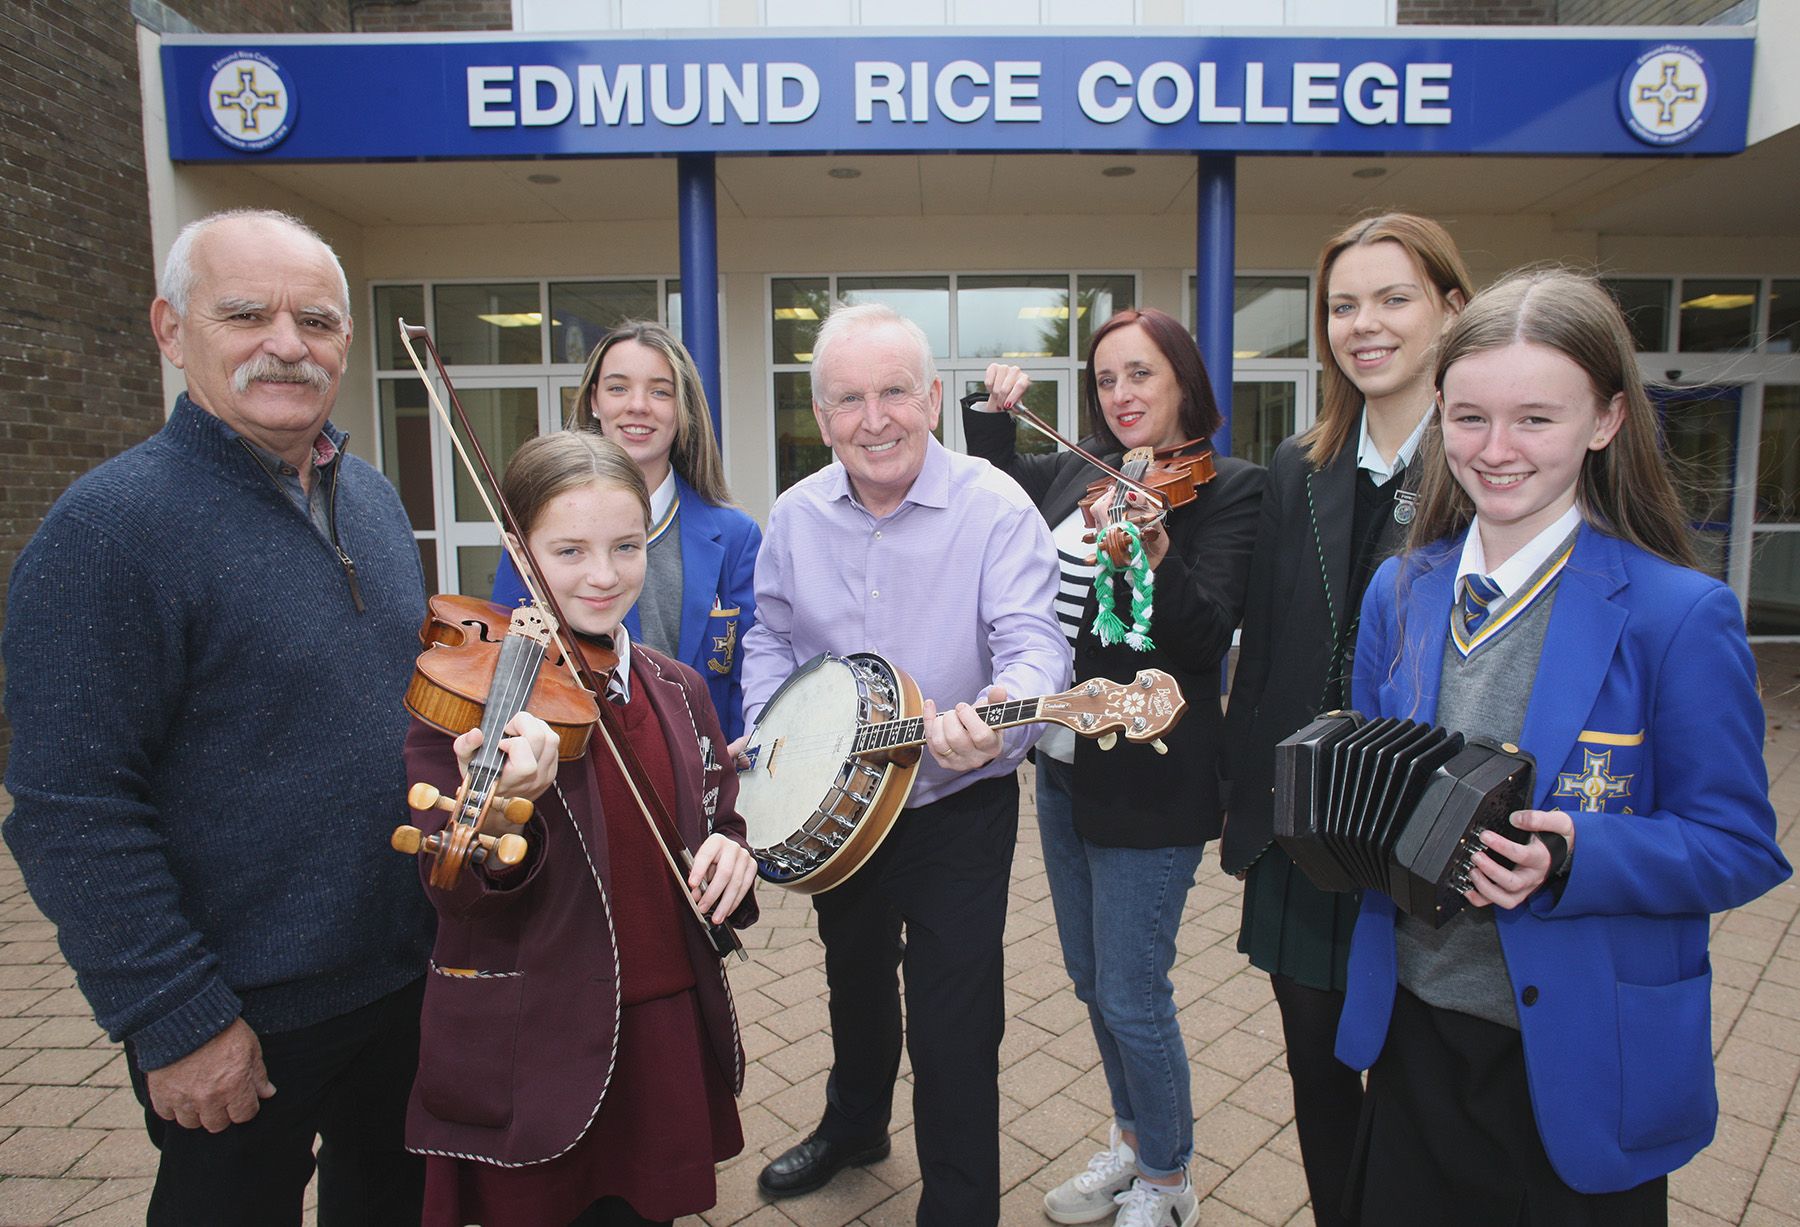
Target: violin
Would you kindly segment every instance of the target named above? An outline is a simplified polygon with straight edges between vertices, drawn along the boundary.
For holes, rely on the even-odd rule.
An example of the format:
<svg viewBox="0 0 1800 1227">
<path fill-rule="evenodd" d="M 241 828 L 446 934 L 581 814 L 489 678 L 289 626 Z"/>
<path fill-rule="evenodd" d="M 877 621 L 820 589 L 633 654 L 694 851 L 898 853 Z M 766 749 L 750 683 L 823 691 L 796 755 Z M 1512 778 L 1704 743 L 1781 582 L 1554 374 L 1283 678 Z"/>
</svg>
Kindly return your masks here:
<svg viewBox="0 0 1800 1227">
<path fill-rule="evenodd" d="M 527 707 L 556 731 L 560 761 L 582 757 L 596 728 L 658 843 L 684 901 L 718 955 L 748 956 L 729 926 L 711 923 L 694 902 L 686 882 L 694 860 L 626 736 L 612 705 L 598 701 L 619 659 L 606 647 L 561 637 L 562 614 L 504 497 L 497 511 L 487 492 L 501 489 L 426 329 L 399 321 L 400 337 L 453 444 L 516 565 L 533 602 L 511 611 L 474 598 L 445 594 L 432 597 L 419 635 L 423 646 L 405 702 L 420 720 L 453 736 L 478 726 L 484 734 L 453 799 L 423 781 L 412 786 L 407 801 L 416 810 L 444 809 L 454 816 L 440 831 L 427 835 L 414 825 L 398 826 L 389 842 L 401 853 L 430 857 L 432 886 L 452 888 L 468 864 L 519 865 L 529 849 L 523 837 L 504 826 L 523 826 L 535 810 L 530 800 L 495 795 L 505 757 L 500 747 L 506 724 Z M 428 349 L 462 424 L 460 432 L 441 402 L 412 343 L 416 338 Z"/>
<path fill-rule="evenodd" d="M 1102 479 L 1089 486 L 1079 505 L 1097 548 L 1103 550 L 1120 569 L 1128 565 L 1131 537 L 1119 526 L 1128 521 L 1143 534 L 1157 533 L 1170 511 L 1194 500 L 1198 488 L 1216 477 L 1213 453 L 1203 440 L 1190 440 L 1166 449 L 1139 448 L 1126 452 L 1117 475 L 1121 480 Z M 1144 500 L 1135 502 L 1126 496 L 1133 490 L 1144 492 Z"/>
</svg>

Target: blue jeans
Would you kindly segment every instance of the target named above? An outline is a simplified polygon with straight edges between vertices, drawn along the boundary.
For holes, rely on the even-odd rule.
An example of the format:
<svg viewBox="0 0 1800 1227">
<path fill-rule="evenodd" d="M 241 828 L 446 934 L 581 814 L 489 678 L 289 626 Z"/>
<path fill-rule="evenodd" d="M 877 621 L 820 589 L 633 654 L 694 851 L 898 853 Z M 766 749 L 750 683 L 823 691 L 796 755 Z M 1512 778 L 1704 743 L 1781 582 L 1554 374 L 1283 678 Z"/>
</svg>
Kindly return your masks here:
<svg viewBox="0 0 1800 1227">
<path fill-rule="evenodd" d="M 1039 754 L 1037 762 L 1037 812 L 1044 857 L 1064 960 L 1079 999 L 1087 1005 L 1119 1128 L 1137 1134 L 1137 1167 L 1147 1177 L 1169 1176 L 1184 1170 L 1192 1154 L 1192 1112 L 1188 1058 L 1178 1024 L 1169 972 L 1176 954 L 1176 937 L 1188 892 L 1203 857 L 1203 844 L 1147 849 L 1103 847 L 1083 839 L 1073 827 L 1072 766 Z"/>
</svg>

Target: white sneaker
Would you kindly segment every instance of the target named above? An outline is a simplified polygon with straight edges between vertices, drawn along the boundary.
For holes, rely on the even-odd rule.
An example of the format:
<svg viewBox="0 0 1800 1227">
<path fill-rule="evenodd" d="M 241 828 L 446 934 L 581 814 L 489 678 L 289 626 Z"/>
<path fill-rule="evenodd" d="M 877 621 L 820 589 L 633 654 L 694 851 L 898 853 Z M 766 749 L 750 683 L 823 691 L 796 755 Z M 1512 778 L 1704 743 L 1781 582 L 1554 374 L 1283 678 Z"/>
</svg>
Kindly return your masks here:
<svg viewBox="0 0 1800 1227">
<path fill-rule="evenodd" d="M 1045 1214 L 1054 1222 L 1066 1224 L 1081 1224 L 1099 1221 L 1114 1212 L 1118 1196 L 1131 1186 L 1136 1177 L 1135 1155 L 1131 1147 L 1124 1142 L 1116 1125 L 1111 1128 L 1109 1148 L 1094 1154 L 1085 1170 L 1061 1184 L 1044 1197 Z"/>
<path fill-rule="evenodd" d="M 1193 1227 L 1198 1219 L 1198 1200 L 1189 1181 L 1184 1180 L 1179 1188 L 1153 1184 L 1139 1179 L 1130 1188 L 1118 1194 L 1115 1199 L 1119 1208 L 1113 1227 Z"/>
</svg>

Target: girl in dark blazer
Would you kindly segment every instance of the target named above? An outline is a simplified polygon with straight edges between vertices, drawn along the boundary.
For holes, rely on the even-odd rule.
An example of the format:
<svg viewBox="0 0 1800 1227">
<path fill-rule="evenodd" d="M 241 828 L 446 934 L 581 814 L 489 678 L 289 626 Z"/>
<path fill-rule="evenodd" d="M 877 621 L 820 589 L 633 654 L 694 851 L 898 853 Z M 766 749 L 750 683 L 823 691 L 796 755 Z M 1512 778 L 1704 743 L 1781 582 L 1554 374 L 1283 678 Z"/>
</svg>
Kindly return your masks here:
<svg viewBox="0 0 1800 1227">
<path fill-rule="evenodd" d="M 420 1064 L 408 1117 L 408 1147 L 428 1157 L 425 1224 L 537 1227 L 665 1223 L 714 1205 L 714 1165 L 743 1147 L 733 1095 L 743 1086 L 743 1060 L 730 993 L 719 960 L 682 899 L 659 846 L 597 731 L 585 757 L 559 765 L 550 728 L 526 712 L 510 724 L 499 794 L 535 799 L 527 860 L 511 869 L 471 865 L 453 890 L 426 888 L 441 918 L 423 1009 Z M 641 473 L 622 449 L 591 432 L 561 432 L 525 443 L 507 470 L 504 492 L 579 643 L 611 639 L 623 658 L 608 690 L 632 746 L 695 856 L 687 893 L 712 920 L 742 928 L 755 920 L 754 865 L 735 806 L 736 775 L 722 766 L 724 739 L 701 679 L 691 669 L 631 639 L 619 626 L 643 583 L 649 504 Z M 482 735 L 476 730 L 454 739 L 416 723 L 405 747 L 410 775 L 451 795 Z"/>
<path fill-rule="evenodd" d="M 1537 762 L 1532 807 L 1510 815 L 1524 845 L 1487 831 L 1473 863 L 1467 908 L 1436 930 L 1400 916 L 1385 894 L 1365 892 L 1355 930 L 1338 1053 L 1352 1067 L 1370 1069 L 1360 1201 L 1366 1222 L 1475 1227 L 1657 1227 L 1668 1222 L 1666 1175 L 1711 1141 L 1717 1117 L 1710 1022 L 1709 914 L 1747 903 L 1792 873 L 1778 845 L 1762 749 L 1766 726 L 1739 605 L 1731 589 L 1696 570 L 1685 514 L 1661 458 L 1658 422 L 1639 375 L 1632 337 L 1615 301 L 1593 280 L 1561 271 L 1515 275 L 1478 296 L 1444 337 L 1435 375 L 1441 406 L 1424 444 L 1421 504 L 1405 554 L 1384 564 L 1368 588 L 1354 678 L 1354 705 L 1370 717 L 1406 717 L 1519 744 Z M 1560 855 L 1536 835 L 1548 831 L 1567 841 Z"/>
<path fill-rule="evenodd" d="M 1437 335 L 1473 291 L 1452 238 L 1434 221 L 1399 213 L 1360 221 L 1329 240 L 1321 253 L 1315 283 L 1315 335 L 1329 353 L 1322 364 L 1323 404 L 1315 427 L 1280 444 L 1272 463 L 1253 557 L 1241 644 L 1226 720 L 1227 823 L 1222 844 L 1223 867 L 1247 879 L 1239 949 L 1271 977 L 1282 1017 L 1298 1134 L 1315 1220 L 1322 1227 L 1349 1222 L 1339 1210 L 1362 1098 L 1362 1081 L 1331 1055 L 1343 998 L 1355 897 L 1318 891 L 1271 839 L 1274 746 L 1323 711 L 1345 706 L 1362 592 L 1379 561 L 1400 544 L 1414 507 L 1418 468 L 1413 461 L 1431 401 L 1431 366 Z"/>
<path fill-rule="evenodd" d="M 1073 742 L 1073 757 L 1052 738 L 1037 744 L 1038 821 L 1066 968 L 1089 1012 L 1116 1115 L 1109 1147 L 1045 1198 L 1046 1211 L 1054 1221 L 1081 1224 L 1114 1215 L 1120 1225 L 1192 1224 L 1198 1203 L 1185 1177 L 1193 1143 L 1189 1069 L 1168 976 L 1183 908 L 1206 842 L 1220 831 L 1217 770 L 1222 718 L 1217 700 L 1220 670 L 1241 613 L 1264 470 L 1241 460 L 1219 458 L 1216 476 L 1144 543 L 1155 581 L 1147 651 L 1102 643 L 1093 626 L 1101 598 L 1132 621 L 1126 582 L 1116 576 L 1112 591 L 1096 594 L 1076 502 L 1102 474 L 1073 453 L 1029 457 L 1015 451 L 1013 418 L 971 408 L 964 419 L 971 450 L 1018 479 L 1051 526 L 1065 573 L 1057 608 L 1074 647 L 1075 676 L 1128 680 L 1141 668 L 1161 668 L 1176 677 L 1189 703 L 1184 719 L 1166 737 L 1167 755 L 1121 741 L 1110 753 L 1088 739 Z M 1123 311 L 1094 331 L 1084 387 L 1098 427 L 1088 449 L 1116 464 L 1131 447 L 1165 448 L 1192 440 L 1201 451 L 1222 421 L 1196 346 L 1179 322 L 1161 311 Z M 1030 381 L 1017 367 L 989 367 L 990 410 L 1017 404 Z"/>
<path fill-rule="evenodd" d="M 754 622 L 754 566 L 761 542 L 761 530 L 749 515 L 732 504 L 705 394 L 691 356 L 667 328 L 652 322 L 628 321 L 601 338 L 588 360 L 566 428 L 600 433 L 618 443 L 641 468 L 652 497 L 649 587 L 623 623 L 634 640 L 690 665 L 705 680 L 728 739 L 741 734 L 741 642 Z M 524 587 L 509 557 L 503 555 L 491 600 L 510 608 L 524 598 Z"/>
</svg>

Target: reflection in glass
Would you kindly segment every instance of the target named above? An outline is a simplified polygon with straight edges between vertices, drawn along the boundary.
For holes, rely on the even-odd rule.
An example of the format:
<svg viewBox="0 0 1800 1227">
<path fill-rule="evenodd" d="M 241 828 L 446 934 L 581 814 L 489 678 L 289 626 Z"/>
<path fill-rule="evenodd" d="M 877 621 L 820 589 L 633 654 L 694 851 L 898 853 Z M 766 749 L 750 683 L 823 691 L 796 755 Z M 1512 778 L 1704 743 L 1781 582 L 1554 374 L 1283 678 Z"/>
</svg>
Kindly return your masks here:
<svg viewBox="0 0 1800 1227">
<path fill-rule="evenodd" d="M 658 320 L 657 282 L 651 280 L 629 281 L 551 283 L 549 290 L 551 317 L 551 361 L 555 363 L 585 363 L 593 348 L 606 332 L 626 320 Z"/>
<path fill-rule="evenodd" d="M 1775 280 L 1770 287 L 1767 351 L 1773 353 L 1793 353 L 1800 350 L 1800 280 Z"/>
<path fill-rule="evenodd" d="M 1754 348 L 1758 283 L 1753 280 L 1712 280 L 1686 279 L 1682 282 L 1679 348 L 1684 351 L 1711 352 L 1743 350 Z"/>
<path fill-rule="evenodd" d="M 445 365 L 541 364 L 542 360 L 542 314 L 537 283 L 444 285 L 434 286 L 436 341 Z"/>
<path fill-rule="evenodd" d="M 492 592 L 501 554 L 500 545 L 486 546 L 465 546 L 457 549 L 458 593 L 485 598 Z"/>
<path fill-rule="evenodd" d="M 1764 523 L 1800 523 L 1800 385 L 1767 385 L 1764 390 L 1763 416 L 1759 450 L 1755 510 L 1756 521 Z"/>
<path fill-rule="evenodd" d="M 846 306 L 875 302 L 887 305 L 922 328 L 930 342 L 933 356 L 940 359 L 950 355 L 949 296 L 949 280 L 945 277 L 840 277 L 837 284 L 838 300 Z"/>
<path fill-rule="evenodd" d="M 414 531 L 431 531 L 436 527 L 433 494 L 430 412 L 425 387 L 415 379 L 386 379 L 379 381 L 382 472 L 395 485 Z"/>
<path fill-rule="evenodd" d="M 774 374 L 776 473 L 778 494 L 809 474 L 828 465 L 832 458 L 829 447 L 822 440 L 812 411 L 810 376 L 805 372 L 787 372 Z"/>
<path fill-rule="evenodd" d="M 1030 358 L 1066 357 L 1070 355 L 1070 310 L 1068 277 L 1057 275 L 1003 275 L 999 276 L 966 276 L 959 279 L 957 295 L 958 327 L 958 355 L 962 358 L 997 358 L 1012 361 Z"/>
<path fill-rule="evenodd" d="M 1664 352 L 1670 348 L 1668 339 L 1669 305 L 1673 284 L 1667 279 L 1602 279 L 1602 283 L 1616 299 L 1632 333 L 1638 352 Z"/>
<path fill-rule="evenodd" d="M 399 340 L 397 320 L 403 318 L 411 325 L 425 325 L 424 292 L 421 285 L 377 286 L 374 291 L 374 334 L 378 370 L 413 369 Z"/>
<path fill-rule="evenodd" d="M 1234 282 L 1234 358 L 1241 359 L 1305 358 L 1307 353 L 1308 317 L 1308 279 L 1304 277 L 1240 276 Z"/>
<path fill-rule="evenodd" d="M 1076 357 L 1084 357 L 1090 349 L 1093 330 L 1119 312 L 1135 307 L 1135 277 L 1128 275 L 1084 275 L 1077 278 L 1078 326 L 1078 343 Z"/>
<path fill-rule="evenodd" d="M 1749 633 L 1753 635 L 1800 635 L 1800 532 L 1764 532 L 1755 534 L 1753 540 L 1747 621 Z"/>
<path fill-rule="evenodd" d="M 1295 383 L 1285 380 L 1276 382 L 1234 382 L 1232 389 L 1231 454 L 1265 467 L 1270 464 L 1277 445 L 1295 430 L 1297 399 Z"/>
<path fill-rule="evenodd" d="M 459 398 L 496 474 L 502 474 L 517 448 L 538 433 L 538 400 L 535 388 L 459 389 Z M 489 517 L 466 470 L 459 463 L 455 468 L 454 518 L 462 522 L 485 522 Z M 456 430 L 467 446 L 467 438 L 459 421 Z"/>
<path fill-rule="evenodd" d="M 434 594 L 443 591 L 439 585 L 437 551 L 437 541 L 433 537 L 416 540 L 425 582 L 425 593 Z"/>
<path fill-rule="evenodd" d="M 1696 547 L 1702 558 L 1702 570 L 1724 579 L 1731 507 L 1733 473 L 1740 392 L 1736 387 L 1685 389 L 1676 395 L 1663 397 L 1661 405 L 1666 449 L 1672 461 L 1677 487 L 1696 533 Z"/>
<path fill-rule="evenodd" d="M 772 341 L 772 361 L 777 364 L 807 363 L 811 361 L 813 346 L 819 325 L 830 312 L 829 281 L 824 278 L 778 278 L 771 281 Z"/>
</svg>

